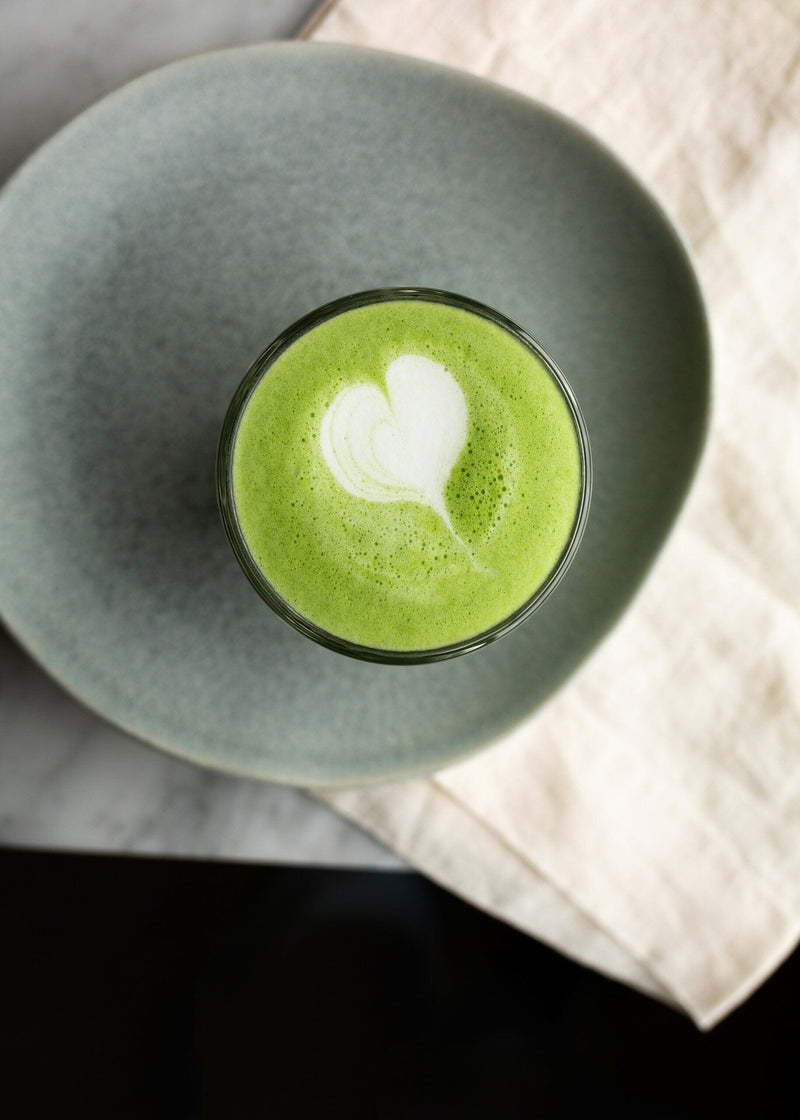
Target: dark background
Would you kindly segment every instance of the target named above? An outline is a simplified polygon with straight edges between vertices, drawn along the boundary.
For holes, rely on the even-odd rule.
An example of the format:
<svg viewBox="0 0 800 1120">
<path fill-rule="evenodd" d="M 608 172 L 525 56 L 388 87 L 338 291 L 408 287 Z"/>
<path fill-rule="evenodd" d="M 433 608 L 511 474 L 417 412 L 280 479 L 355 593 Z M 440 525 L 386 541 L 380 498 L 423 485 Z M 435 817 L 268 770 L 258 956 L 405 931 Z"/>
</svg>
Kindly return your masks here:
<svg viewBox="0 0 800 1120">
<path fill-rule="evenodd" d="M 277 868 L 174 860 L 0 851 L 2 901 L 0 1106 L 7 1117 L 141 1118 L 360 1117 L 391 1118 L 569 1118 L 798 1117 L 795 1010 L 800 989 L 800 958 L 797 953 L 745 1005 L 710 1033 L 701 1033 L 682 1015 L 573 963 L 453 897 L 414 873 Z"/>
</svg>

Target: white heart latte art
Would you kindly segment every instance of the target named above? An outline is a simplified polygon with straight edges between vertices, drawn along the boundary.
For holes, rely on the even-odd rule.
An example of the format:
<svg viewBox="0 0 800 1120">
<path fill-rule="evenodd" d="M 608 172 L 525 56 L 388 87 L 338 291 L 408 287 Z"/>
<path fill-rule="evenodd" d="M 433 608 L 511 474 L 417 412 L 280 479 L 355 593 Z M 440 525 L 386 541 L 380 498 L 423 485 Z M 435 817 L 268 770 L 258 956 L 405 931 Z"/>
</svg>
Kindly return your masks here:
<svg viewBox="0 0 800 1120">
<path fill-rule="evenodd" d="M 467 439 L 467 405 L 461 388 L 445 367 L 427 357 L 409 354 L 395 359 L 386 371 L 386 396 L 373 383 L 354 384 L 340 391 L 324 415 L 320 429 L 321 450 L 326 463 L 337 482 L 352 495 L 371 502 L 413 501 L 428 506 L 439 516 L 456 539 L 463 545 L 451 524 L 444 498 L 445 485 Z"/>
</svg>

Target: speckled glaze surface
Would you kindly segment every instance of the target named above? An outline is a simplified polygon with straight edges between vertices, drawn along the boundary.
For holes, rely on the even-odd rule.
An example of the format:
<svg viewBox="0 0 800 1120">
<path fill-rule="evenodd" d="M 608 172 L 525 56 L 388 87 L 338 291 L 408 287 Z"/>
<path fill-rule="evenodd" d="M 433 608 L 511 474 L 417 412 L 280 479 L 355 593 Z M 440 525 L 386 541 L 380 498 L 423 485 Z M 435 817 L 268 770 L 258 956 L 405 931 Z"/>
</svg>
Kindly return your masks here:
<svg viewBox="0 0 800 1120">
<path fill-rule="evenodd" d="M 574 671 L 623 612 L 659 550 L 687 492 L 705 438 L 711 363 L 704 309 L 686 252 L 656 204 L 611 154 L 575 125 L 522 97 L 457 72 L 384 53 L 310 44 L 268 44 L 195 57 L 146 76 L 91 108 L 36 154 L 6 188 L 0 204 L 0 524 L 0 607 L 13 632 L 70 691 L 119 725 L 179 755 L 234 772 L 305 785 L 348 784 L 434 770 L 488 743 L 534 711 Z M 228 402 L 251 361 L 286 325 L 326 301 L 365 288 L 405 285 L 454 289 L 497 308 L 537 336 L 560 364 L 582 404 L 594 450 L 594 506 L 579 555 L 553 597 L 519 630 L 479 653 L 434 665 L 394 667 L 358 662 L 319 647 L 276 618 L 244 579 L 224 537 L 215 505 L 215 446 Z"/>
</svg>

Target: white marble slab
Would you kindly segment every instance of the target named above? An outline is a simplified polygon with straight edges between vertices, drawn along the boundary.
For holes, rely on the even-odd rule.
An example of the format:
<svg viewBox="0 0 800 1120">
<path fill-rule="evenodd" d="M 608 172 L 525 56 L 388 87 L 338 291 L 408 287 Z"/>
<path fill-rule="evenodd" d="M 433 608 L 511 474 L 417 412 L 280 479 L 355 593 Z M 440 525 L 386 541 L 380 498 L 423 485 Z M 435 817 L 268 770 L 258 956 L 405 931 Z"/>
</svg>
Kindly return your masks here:
<svg viewBox="0 0 800 1120">
<path fill-rule="evenodd" d="M 397 857 L 301 791 L 217 774 L 171 757 L 121 732 L 65 694 L 4 632 L 0 631 L 0 844 L 28 847 L 158 854 L 305 864 L 386 868 L 402 866 Z"/>
<path fill-rule="evenodd" d="M 210 49 L 256 41 L 293 36 L 319 4 L 319 0 L 0 0 L 0 183 L 40 143 L 89 104 L 130 79 L 178 57 Z"/>
<path fill-rule="evenodd" d="M 57 687 L 5 633 L 0 630 L 0 842 L 6 845 L 396 869 L 402 862 L 370 838 L 300 791 L 225 776 L 197 768 L 140 743 L 82 707 Z M 318 4 L 313 0 L 0 0 L 0 183 L 39 144 L 84 107 L 128 79 L 176 57 L 211 48 L 292 35 Z"/>
</svg>

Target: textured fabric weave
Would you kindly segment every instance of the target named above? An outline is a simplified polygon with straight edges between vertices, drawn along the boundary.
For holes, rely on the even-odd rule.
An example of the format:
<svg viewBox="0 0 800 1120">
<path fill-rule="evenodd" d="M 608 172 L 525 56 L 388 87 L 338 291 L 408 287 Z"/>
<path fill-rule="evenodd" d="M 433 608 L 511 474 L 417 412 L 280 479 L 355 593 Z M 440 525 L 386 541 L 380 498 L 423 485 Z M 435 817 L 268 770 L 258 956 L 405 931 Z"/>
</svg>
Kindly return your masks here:
<svg viewBox="0 0 800 1120">
<path fill-rule="evenodd" d="M 427 875 L 464 897 L 589 965 L 682 1007 L 702 1027 L 711 1026 L 744 999 L 794 947 L 800 933 L 800 517 L 800 5 L 790 0 L 677 0 L 665 6 L 630 0 L 449 0 L 339 0 L 325 5 L 305 33 L 312 38 L 383 48 L 457 66 L 500 82 L 568 113 L 605 140 L 655 192 L 691 247 L 709 307 L 715 355 L 715 406 L 709 447 L 687 508 L 649 580 L 629 613 L 579 675 L 542 712 L 489 751 L 427 779 L 322 795 L 329 804 L 379 837 Z"/>
</svg>

